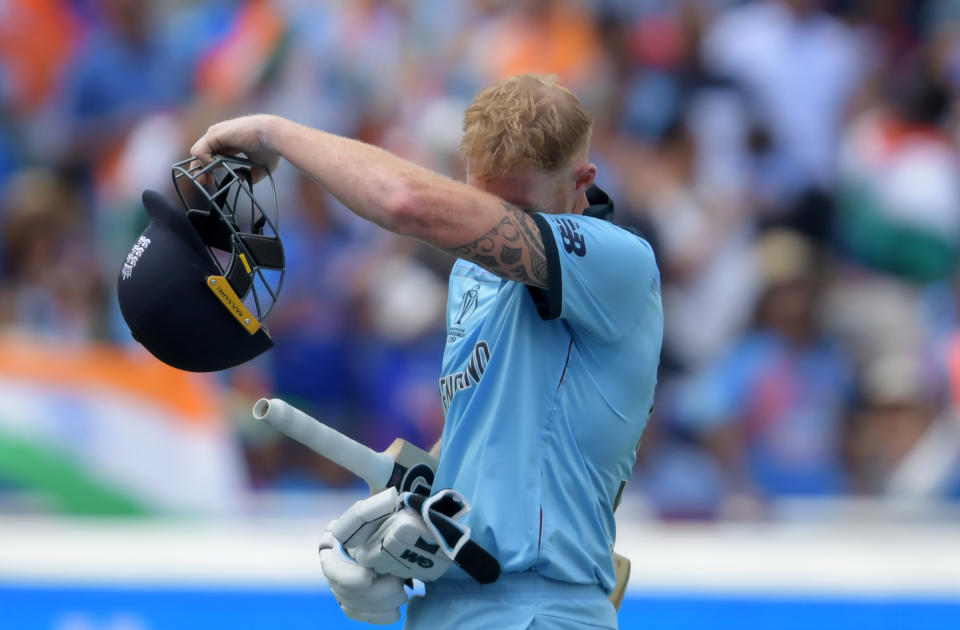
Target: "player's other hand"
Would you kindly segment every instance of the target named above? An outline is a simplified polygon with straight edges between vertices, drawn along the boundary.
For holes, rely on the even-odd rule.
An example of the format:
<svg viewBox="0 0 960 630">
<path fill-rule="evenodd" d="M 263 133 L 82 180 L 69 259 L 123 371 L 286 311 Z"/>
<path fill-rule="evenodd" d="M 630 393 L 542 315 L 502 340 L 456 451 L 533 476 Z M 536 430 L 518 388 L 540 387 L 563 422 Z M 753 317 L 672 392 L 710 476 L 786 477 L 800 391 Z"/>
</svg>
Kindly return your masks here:
<svg viewBox="0 0 960 630">
<path fill-rule="evenodd" d="M 469 511 L 469 505 L 464 497 L 454 490 L 444 489 L 428 497 L 407 492 L 400 494 L 393 488 L 356 503 L 331 525 L 330 529 L 336 538 L 359 564 L 379 574 L 388 574 L 404 579 L 414 579 L 429 582 L 440 578 L 455 561 L 460 550 L 469 542 L 470 530 L 456 521 Z"/>
<path fill-rule="evenodd" d="M 405 500 L 409 493 L 400 493 L 393 487 L 357 502 L 342 515 L 330 524 L 329 529 L 350 556 L 362 566 L 378 574 L 387 574 L 403 579 L 416 579 L 426 582 L 435 580 L 445 573 L 453 561 L 441 549 L 434 534 L 428 528 L 419 512 L 410 508 Z"/>
<path fill-rule="evenodd" d="M 207 164 L 215 160 L 215 154 L 235 155 L 243 152 L 250 161 L 265 166 L 270 172 L 274 171 L 279 163 L 280 153 L 271 146 L 270 140 L 271 134 L 275 127 L 284 121 L 276 116 L 260 114 L 231 119 L 212 125 L 191 147 L 190 152 L 200 163 Z M 252 176 L 254 181 L 258 181 L 266 175 L 267 171 L 263 169 L 253 169 Z"/>
<path fill-rule="evenodd" d="M 480 583 L 485 584 L 495 581 L 500 573 L 500 566 L 495 558 L 470 539 L 470 528 L 458 522 L 471 508 L 463 495 L 453 489 L 442 489 L 429 497 L 409 492 L 400 493 L 391 488 L 354 504 L 340 517 L 330 524 L 329 531 L 359 565 L 378 574 L 388 574 L 403 579 L 416 579 L 427 582 L 439 579 L 454 562 Z"/>
<path fill-rule="evenodd" d="M 407 603 L 408 597 L 401 578 L 389 575 L 380 575 L 354 561 L 329 529 L 324 532 L 320 545 L 321 567 L 335 597 L 346 616 L 354 620 L 383 625 L 395 623 L 401 618 L 400 607 Z"/>
</svg>

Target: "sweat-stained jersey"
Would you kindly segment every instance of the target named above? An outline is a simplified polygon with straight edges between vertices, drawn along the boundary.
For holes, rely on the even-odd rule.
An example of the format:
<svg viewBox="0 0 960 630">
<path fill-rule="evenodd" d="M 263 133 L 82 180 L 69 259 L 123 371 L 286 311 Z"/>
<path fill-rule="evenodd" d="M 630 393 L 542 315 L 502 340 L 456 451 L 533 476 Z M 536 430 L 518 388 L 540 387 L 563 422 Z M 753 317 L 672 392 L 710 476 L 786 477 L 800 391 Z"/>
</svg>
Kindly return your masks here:
<svg viewBox="0 0 960 630">
<path fill-rule="evenodd" d="M 473 508 L 463 521 L 472 528 L 472 538 L 498 558 L 504 572 L 532 571 L 560 581 L 599 585 L 609 594 L 616 581 L 610 552 L 615 538 L 614 505 L 621 483 L 631 475 L 636 448 L 652 406 L 663 328 L 659 275 L 651 248 L 642 238 L 610 222 L 614 205 L 596 186 L 587 192 L 591 205 L 584 214 L 533 214 L 545 242 L 550 287 L 543 291 L 500 278 L 470 262 L 458 260 L 451 272 L 447 310 L 447 338 L 439 387 L 446 418 L 434 488 L 452 487 L 465 495 Z M 443 579 L 466 578 L 464 573 L 454 566 Z"/>
</svg>

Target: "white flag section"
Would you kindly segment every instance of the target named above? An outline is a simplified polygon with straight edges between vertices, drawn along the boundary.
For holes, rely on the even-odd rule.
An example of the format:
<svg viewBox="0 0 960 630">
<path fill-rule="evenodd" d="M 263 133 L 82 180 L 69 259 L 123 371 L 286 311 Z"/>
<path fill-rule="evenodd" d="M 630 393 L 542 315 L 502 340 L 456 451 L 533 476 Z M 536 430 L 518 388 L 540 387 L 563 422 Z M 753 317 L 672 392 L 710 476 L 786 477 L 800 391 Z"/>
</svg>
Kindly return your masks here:
<svg viewBox="0 0 960 630">
<path fill-rule="evenodd" d="M 215 378 L 177 371 L 142 353 L 104 346 L 60 347 L 29 341 L 0 338 L 0 484 L 33 506 L 54 511 L 100 514 L 168 513 L 181 514 L 230 514 L 238 510 L 247 487 L 242 457 L 226 423 Z"/>
</svg>

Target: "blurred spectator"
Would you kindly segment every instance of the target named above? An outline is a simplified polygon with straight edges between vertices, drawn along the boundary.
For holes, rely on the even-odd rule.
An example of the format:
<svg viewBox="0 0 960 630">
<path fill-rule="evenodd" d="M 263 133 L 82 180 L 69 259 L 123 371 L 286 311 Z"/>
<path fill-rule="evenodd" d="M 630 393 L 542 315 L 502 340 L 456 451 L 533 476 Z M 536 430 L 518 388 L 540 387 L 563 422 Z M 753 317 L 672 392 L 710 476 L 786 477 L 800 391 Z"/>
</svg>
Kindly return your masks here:
<svg viewBox="0 0 960 630">
<path fill-rule="evenodd" d="M 19 165 L 20 157 L 17 145 L 13 135 L 12 121 L 7 120 L 2 109 L 0 109 L 0 191 L 4 188 L 7 179 L 15 170 Z"/>
<path fill-rule="evenodd" d="M 76 189 L 51 171 L 39 169 L 21 171 L 12 177 L 3 194 L 0 215 L 3 261 L 0 270 L 0 326 L 64 341 L 81 342 L 102 334 L 103 289 L 100 283 L 100 273 L 86 217 L 87 212 Z"/>
<path fill-rule="evenodd" d="M 25 117 L 35 108 L 44 106 L 62 79 L 79 30 L 78 20 L 69 0 L 35 0 L 31 2 L 16 1 L 3 3 L 0 7 L 0 80 L 0 102 L 6 102 L 13 113 Z"/>
<path fill-rule="evenodd" d="M 948 395 L 955 409 L 960 409 L 960 269 L 952 278 L 926 286 L 917 299 L 918 319 L 923 337 L 915 346 L 920 349 L 912 354 L 925 358 L 927 362 L 932 364 L 933 373 L 940 376 L 942 381 L 946 383 L 949 390 Z"/>
<path fill-rule="evenodd" d="M 65 0 L 38 0 L 31 2 L 17 1 L 0 3 L 0 190 L 9 175 L 18 167 L 26 165 L 29 158 L 42 153 L 47 148 L 52 128 L 62 129 L 63 125 L 54 117 L 43 115 L 50 109 L 64 79 L 67 68 L 81 30 L 79 19 L 70 3 Z"/>
<path fill-rule="evenodd" d="M 557 74 L 560 82 L 579 92 L 590 92 L 590 84 L 603 74 L 605 63 L 596 27 L 586 6 L 582 3 L 569 0 L 524 0 L 513 3 L 500 3 L 503 12 L 487 22 L 484 29 L 479 30 L 473 43 L 472 59 L 477 63 L 486 82 L 491 82 L 505 77 L 528 72 Z"/>
<path fill-rule="evenodd" d="M 684 371 L 697 369 L 724 349 L 747 322 L 756 292 L 757 279 L 749 249 L 753 231 L 752 216 L 718 196 L 711 195 L 712 188 L 698 187 L 695 137 L 681 120 L 665 133 L 650 156 L 638 166 L 637 175 L 628 186 L 628 199 L 641 205 L 655 239 L 661 273 L 665 280 L 662 293 L 665 321 L 664 356 L 671 368 Z M 701 314 L 710 311 L 712 316 L 706 322 Z"/>
<path fill-rule="evenodd" d="M 357 276 L 366 259 L 357 253 L 371 245 L 352 230 L 344 210 L 337 211 L 336 202 L 328 193 L 308 178 L 298 174 L 289 179 L 295 193 L 283 209 L 279 224 L 285 251 L 287 269 L 280 299 L 268 318 L 268 328 L 276 346 L 262 359 L 233 371 L 242 381 L 232 384 L 248 392 L 238 415 L 249 418 L 250 402 L 268 391 L 337 429 L 359 439 L 365 415 L 358 401 L 358 384 L 354 377 L 359 359 L 356 348 Z M 256 425 L 244 422 L 242 438 L 253 481 L 260 488 L 304 489 L 327 485 L 354 485 L 357 479 L 305 447 Z"/>
<path fill-rule="evenodd" d="M 294 205 L 285 209 L 280 225 L 285 249 L 287 269 L 281 298 L 270 317 L 269 326 L 275 345 L 268 358 L 274 392 L 339 427 L 347 426 L 359 415 L 355 405 L 356 388 L 353 380 L 357 282 L 357 276 L 365 259 L 357 254 L 364 245 L 334 211 L 334 202 L 325 190 L 304 176 L 297 176 L 295 183 L 298 194 Z"/>
<path fill-rule="evenodd" d="M 748 200 L 747 119 L 745 94 L 733 83 L 718 76 L 702 61 L 703 32 L 712 14 L 702 2 L 681 2 L 674 11 L 664 8 L 644 12 L 632 23 L 613 19 L 604 26 L 622 86 L 621 101 L 613 107 L 619 123 L 612 140 L 601 126 L 597 147 L 608 159 L 622 189 L 614 189 L 621 220 L 636 225 L 653 243 L 664 278 L 663 296 L 666 325 L 662 363 L 667 372 L 696 370 L 726 347 L 747 322 L 757 288 L 748 249 L 756 221 L 755 210 Z M 707 308 L 714 316 L 704 322 L 702 315 Z"/>
<path fill-rule="evenodd" d="M 960 499 L 960 425 L 955 414 L 944 405 L 944 399 L 924 365 L 912 357 L 891 355 L 868 365 L 863 375 L 862 392 L 863 403 L 855 418 L 850 433 L 850 449 L 852 469 L 856 489 L 861 492 L 905 500 Z"/>
<path fill-rule="evenodd" d="M 442 411 L 436 404 L 439 370 L 437 362 L 442 355 L 445 342 L 445 282 L 452 261 L 442 261 L 436 271 L 430 267 L 431 250 L 404 239 L 397 239 L 392 251 L 366 269 L 362 306 L 363 322 L 356 350 L 360 353 L 359 371 L 356 375 L 366 414 L 365 440 L 381 449 L 387 447 L 395 437 L 402 437 L 427 449 L 439 438 L 443 420 Z"/>
<path fill-rule="evenodd" d="M 705 64 L 719 75 L 729 77 L 741 83 L 752 97 L 761 132 L 765 137 L 757 172 L 758 184 L 765 193 L 769 212 L 783 210 L 782 204 L 810 189 L 829 189 L 833 181 L 838 134 L 856 94 L 871 67 L 864 45 L 856 33 L 824 11 L 822 0 L 762 0 L 748 3 L 721 14 L 708 30 L 703 51 Z"/>
<path fill-rule="evenodd" d="M 728 492 L 749 495 L 761 500 L 780 495 L 818 495 L 842 493 L 848 486 L 841 449 L 844 425 L 854 386 L 851 361 L 835 340 L 823 334 L 818 320 L 820 277 L 812 244 L 792 232 L 773 232 L 763 235 L 757 245 L 758 263 L 764 288 L 758 303 L 754 324 L 725 355 L 676 393 L 679 419 L 686 429 L 700 434 L 726 471 Z"/>
<path fill-rule="evenodd" d="M 143 115 L 160 109 L 173 107 L 190 93 L 192 74 L 177 54 L 174 42 L 164 39 L 165 31 L 160 25 L 165 16 L 156 4 L 134 0 L 97 0 L 93 5 L 93 20 L 69 69 L 61 98 L 70 133 L 65 149 L 68 160 L 84 165 L 95 165 L 108 156 L 132 125 Z"/>
<path fill-rule="evenodd" d="M 708 448 L 706 436 L 695 427 L 689 429 L 677 416 L 676 407 L 680 406 L 679 398 L 684 392 L 673 379 L 659 384 L 656 396 L 656 409 L 642 437 L 634 478 L 628 485 L 632 490 L 641 493 L 658 518 L 673 520 L 700 520 L 716 518 L 722 514 L 729 499 L 731 484 L 727 470 Z"/>
</svg>

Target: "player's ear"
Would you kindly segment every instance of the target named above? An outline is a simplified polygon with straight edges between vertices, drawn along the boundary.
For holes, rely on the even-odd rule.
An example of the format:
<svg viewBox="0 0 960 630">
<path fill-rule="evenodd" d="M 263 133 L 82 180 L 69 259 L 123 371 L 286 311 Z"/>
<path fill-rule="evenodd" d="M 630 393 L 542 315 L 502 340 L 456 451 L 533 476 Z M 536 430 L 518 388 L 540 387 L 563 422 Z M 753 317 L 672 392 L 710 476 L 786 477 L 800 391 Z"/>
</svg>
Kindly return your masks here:
<svg viewBox="0 0 960 630">
<path fill-rule="evenodd" d="M 595 164 L 590 163 L 586 163 L 576 169 L 574 173 L 575 191 L 578 194 L 583 193 L 592 186 L 596 178 L 597 172 L 597 168 Z"/>
</svg>

